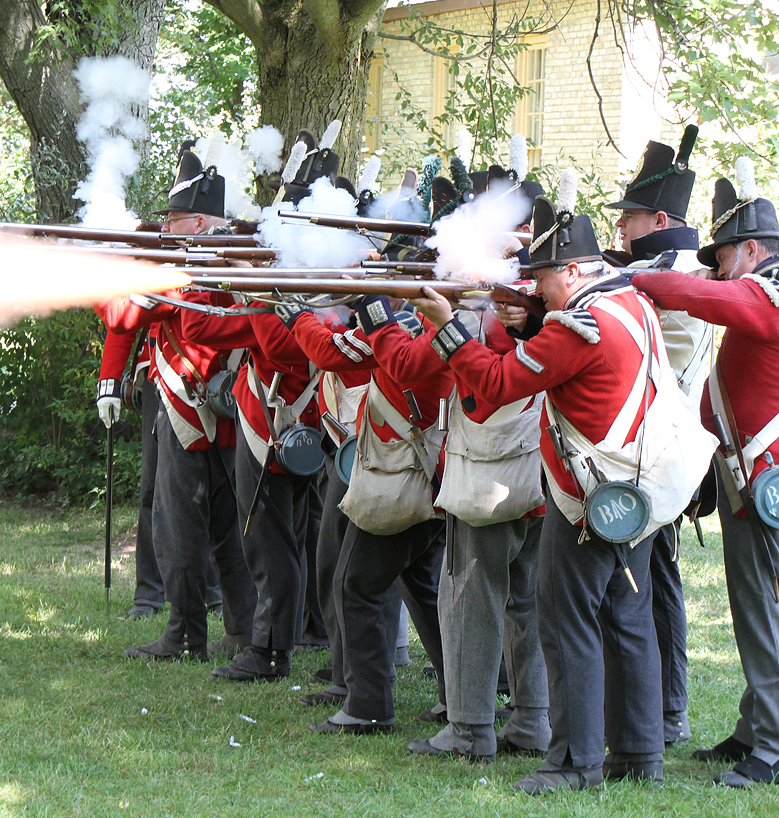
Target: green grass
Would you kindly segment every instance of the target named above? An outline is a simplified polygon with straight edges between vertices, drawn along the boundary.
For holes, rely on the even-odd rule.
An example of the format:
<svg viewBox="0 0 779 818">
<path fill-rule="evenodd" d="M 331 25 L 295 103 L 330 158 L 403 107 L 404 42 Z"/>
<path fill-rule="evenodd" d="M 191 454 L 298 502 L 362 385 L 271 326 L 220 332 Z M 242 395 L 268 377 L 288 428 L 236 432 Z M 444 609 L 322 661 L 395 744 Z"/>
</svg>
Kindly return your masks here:
<svg viewBox="0 0 779 818">
<path fill-rule="evenodd" d="M 290 679 L 271 685 L 236 685 L 208 681 L 208 666 L 196 663 L 149 663 L 124 660 L 122 649 L 157 637 L 164 626 L 164 615 L 145 622 L 123 620 L 133 592 L 132 526 L 135 511 L 121 508 L 116 514 L 111 617 L 106 617 L 103 584 L 103 521 L 99 513 L 64 511 L 42 505 L 23 507 L 5 502 L 0 513 L 0 816 L 118 816 L 194 818 L 217 816 L 361 816 L 423 818 L 430 816 L 637 816 L 777 816 L 779 787 L 760 787 L 744 793 L 713 788 L 710 777 L 724 767 L 691 763 L 690 750 L 723 738 L 733 727 L 743 683 L 730 625 L 718 531 L 711 522 L 707 528 L 708 547 L 701 551 L 686 528 L 682 571 L 687 580 L 690 627 L 690 713 L 693 741 L 666 753 L 666 783 L 660 788 L 628 783 L 609 785 L 600 790 L 533 799 L 512 794 L 510 783 L 537 767 L 538 761 L 507 758 L 488 766 L 406 755 L 408 740 L 432 735 L 434 730 L 414 722 L 414 715 L 434 703 L 435 689 L 421 671 L 426 660 L 417 641 L 411 642 L 412 667 L 400 670 L 395 690 L 397 731 L 391 735 L 362 737 L 313 735 L 308 722 L 328 716 L 333 708 L 312 710 L 297 704 L 300 694 L 321 689 L 313 679 L 314 670 L 327 663 L 327 653 L 296 654 Z M 211 620 L 213 639 L 222 635 L 221 620 Z M 242 746 L 230 747 L 230 736 Z"/>
</svg>

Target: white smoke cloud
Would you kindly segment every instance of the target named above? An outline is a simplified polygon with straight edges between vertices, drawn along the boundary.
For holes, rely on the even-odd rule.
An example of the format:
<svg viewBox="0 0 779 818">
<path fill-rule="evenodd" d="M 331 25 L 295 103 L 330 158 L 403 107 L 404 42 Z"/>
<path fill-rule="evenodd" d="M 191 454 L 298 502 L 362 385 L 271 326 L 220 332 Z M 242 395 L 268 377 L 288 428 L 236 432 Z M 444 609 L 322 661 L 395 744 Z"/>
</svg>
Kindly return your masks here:
<svg viewBox="0 0 779 818">
<path fill-rule="evenodd" d="M 368 214 L 370 218 L 389 219 L 398 221 L 421 222 L 425 220 L 426 214 L 424 206 L 416 195 L 408 196 L 408 191 L 403 191 L 402 197 L 397 190 L 381 195 L 369 205 Z"/>
<path fill-rule="evenodd" d="M 249 132 L 246 137 L 248 151 L 254 162 L 256 175 L 278 172 L 281 168 L 281 159 L 284 143 L 284 139 L 281 133 L 271 125 L 265 125 L 260 128 Z"/>
<path fill-rule="evenodd" d="M 517 279 L 518 260 L 501 258 L 504 253 L 512 244 L 512 239 L 506 233 L 516 230 L 524 210 L 515 192 L 504 195 L 509 186 L 497 191 L 494 182 L 491 189 L 435 223 L 436 234 L 426 240 L 425 245 L 438 250 L 438 257 L 434 273 L 439 278 L 469 281 L 483 281 L 491 283 L 508 283 Z"/>
<path fill-rule="evenodd" d="M 203 137 L 197 140 L 193 150 L 206 168 L 213 163 L 217 168 L 217 172 L 225 178 L 225 214 L 227 218 L 261 219 L 261 208 L 254 203 L 251 194 L 255 174 L 280 169 L 283 138 L 279 132 L 271 126 L 265 126 L 246 135 L 247 144 L 245 148 L 238 138 L 226 144 L 220 132 L 216 132 L 209 138 Z"/>
<path fill-rule="evenodd" d="M 264 220 L 259 230 L 264 245 L 280 250 L 279 266 L 326 267 L 339 267 L 353 265 L 365 258 L 373 246 L 366 238 L 346 229 L 327 228 L 302 222 L 283 221 L 284 211 L 294 210 L 290 202 L 264 208 L 262 214 Z M 302 212 L 347 216 L 356 216 L 356 203 L 346 190 L 334 188 L 329 179 L 321 177 L 311 185 L 311 195 L 301 200 L 297 209 Z"/>
<path fill-rule="evenodd" d="M 106 58 L 96 57 L 82 59 L 73 74 L 79 87 L 81 101 L 86 107 L 76 129 L 77 138 L 85 144 L 89 171 L 86 179 L 78 185 L 74 197 L 86 203 L 77 213 L 84 225 L 131 229 L 137 224 L 137 217 L 126 209 L 124 198 L 126 180 L 137 170 L 139 159 L 134 146 L 147 135 L 146 125 L 139 116 L 139 109 L 147 104 L 150 78 L 148 73 L 126 58 L 114 56 Z"/>
</svg>

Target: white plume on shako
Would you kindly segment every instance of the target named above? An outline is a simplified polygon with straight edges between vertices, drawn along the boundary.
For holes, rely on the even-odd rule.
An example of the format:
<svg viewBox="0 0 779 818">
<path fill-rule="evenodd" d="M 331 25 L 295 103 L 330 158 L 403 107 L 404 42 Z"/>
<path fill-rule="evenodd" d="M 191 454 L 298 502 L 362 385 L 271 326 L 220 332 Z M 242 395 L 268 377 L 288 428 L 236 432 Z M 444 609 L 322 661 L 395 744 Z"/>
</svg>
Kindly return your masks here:
<svg viewBox="0 0 779 818">
<path fill-rule="evenodd" d="M 260 232 L 263 243 L 280 251 L 279 266 L 328 267 L 339 267 L 353 265 L 364 259 L 373 248 L 368 239 L 351 231 L 318 226 L 297 222 L 293 224 L 283 221 L 284 211 L 294 210 L 290 202 L 263 208 Z M 302 212 L 344 216 L 356 216 L 356 201 L 346 190 L 334 188 L 329 179 L 321 177 L 311 185 L 311 194 L 299 202 L 297 210 Z"/>
<path fill-rule="evenodd" d="M 148 73 L 126 58 L 120 56 L 83 58 L 74 73 L 85 109 L 76 129 L 77 138 L 85 144 L 89 172 L 86 179 L 78 185 L 74 197 L 84 202 L 77 215 L 85 225 L 129 229 L 136 225 L 138 219 L 126 209 L 124 198 L 126 181 L 137 169 L 140 160 L 133 145 L 146 136 L 147 128 L 138 113 L 148 104 L 150 78 Z"/>
<path fill-rule="evenodd" d="M 749 200 L 752 201 L 758 198 L 758 193 L 754 171 L 754 165 L 751 159 L 746 156 L 742 156 L 736 159 L 735 164 L 736 178 L 739 189 L 738 198 L 743 201 Z"/>
<path fill-rule="evenodd" d="M 490 283 L 510 283 L 518 278 L 519 262 L 517 258 L 502 258 L 504 251 L 513 244 L 510 232 L 516 231 L 523 212 L 518 196 L 522 191 L 507 192 L 514 186 L 509 180 L 502 185 L 493 183 L 488 191 L 480 195 L 434 223 L 436 234 L 427 239 L 425 244 L 439 252 L 434 272 L 437 278 L 466 281 L 482 281 Z"/>
<path fill-rule="evenodd" d="M 260 217 L 261 209 L 254 202 L 248 191 L 253 179 L 253 159 L 249 151 L 243 148 L 240 139 L 236 139 L 228 144 L 220 131 L 216 131 L 208 138 L 197 139 L 194 151 L 201 160 L 204 170 L 215 165 L 217 172 L 225 178 L 225 217 L 232 218 L 256 219 Z"/>
</svg>

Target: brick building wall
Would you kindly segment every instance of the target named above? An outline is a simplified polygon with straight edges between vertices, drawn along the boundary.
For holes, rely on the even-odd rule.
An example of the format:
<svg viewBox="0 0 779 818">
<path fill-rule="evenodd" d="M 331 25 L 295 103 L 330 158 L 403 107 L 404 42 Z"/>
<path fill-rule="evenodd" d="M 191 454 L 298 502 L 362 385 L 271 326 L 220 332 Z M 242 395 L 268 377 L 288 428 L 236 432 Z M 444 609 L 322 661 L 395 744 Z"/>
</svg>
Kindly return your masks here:
<svg viewBox="0 0 779 818">
<path fill-rule="evenodd" d="M 563 18 L 562 13 L 569 6 L 552 2 L 553 12 L 559 11 L 560 25 L 544 35 L 527 39 L 532 47 L 546 46 L 541 163 L 569 164 L 569 156 L 583 168 L 597 170 L 605 187 L 615 189 L 629 179 L 649 138 L 674 140 L 675 131 L 663 126 L 664 101 L 651 77 L 656 74 L 657 51 L 650 32 L 641 31 L 633 33 L 638 71 L 623 63 L 622 53 L 615 45 L 610 23 L 602 22 L 591 60 L 594 79 L 602 98 L 603 117 L 620 151 L 609 145 L 587 68 L 587 56 L 592 40 L 596 11 L 596 0 L 577 0 Z M 377 141 L 376 130 L 366 129 L 369 150 L 383 148 L 387 154 L 412 156 L 427 134 L 411 132 L 412 126 L 399 122 L 396 95 L 400 85 L 409 91 L 414 102 L 431 117 L 440 112 L 446 75 L 445 63 L 411 43 L 379 37 L 373 73 L 376 85 L 368 104 L 368 117 L 400 125 L 403 135 L 391 134 Z M 491 23 L 491 2 L 485 6 L 474 0 L 439 0 L 386 10 L 382 29 L 386 33 L 403 35 L 402 20 L 419 13 L 432 18 L 441 26 L 488 34 Z M 515 15 L 521 14 L 526 5 L 498 1 L 499 24 L 505 24 Z M 540 15 L 547 4 L 532 0 L 526 16 Z M 516 132 L 523 131 L 522 105 L 520 101 Z M 499 145 L 494 154 L 505 159 L 507 146 Z"/>
</svg>

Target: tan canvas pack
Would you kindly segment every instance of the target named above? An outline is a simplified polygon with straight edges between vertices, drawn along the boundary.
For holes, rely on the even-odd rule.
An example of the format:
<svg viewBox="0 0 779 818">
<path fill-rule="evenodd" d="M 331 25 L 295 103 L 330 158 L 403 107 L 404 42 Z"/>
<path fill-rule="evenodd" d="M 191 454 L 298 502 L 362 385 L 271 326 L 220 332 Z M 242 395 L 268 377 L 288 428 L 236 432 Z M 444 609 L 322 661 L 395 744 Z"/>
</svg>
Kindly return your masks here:
<svg viewBox="0 0 779 818">
<path fill-rule="evenodd" d="M 519 518 L 545 501 L 541 486 L 540 419 L 543 396 L 537 395 L 500 408 L 483 423 L 474 422 L 464 413 L 459 400 L 453 400 L 449 418 L 449 431 L 445 446 L 445 464 L 442 485 L 435 504 L 472 526 L 478 527 Z"/>
<path fill-rule="evenodd" d="M 425 448 L 421 459 L 411 442 L 411 423 L 395 409 L 372 380 L 369 387 L 365 414 L 357 439 L 357 449 L 349 486 L 338 508 L 358 527 L 373 534 L 386 535 L 399 533 L 413 525 L 437 517 L 432 501 L 432 481 L 444 434 L 434 425 L 424 431 L 421 440 Z M 380 426 L 387 423 L 402 439 L 383 442 L 375 432 L 371 421 Z"/>
</svg>

